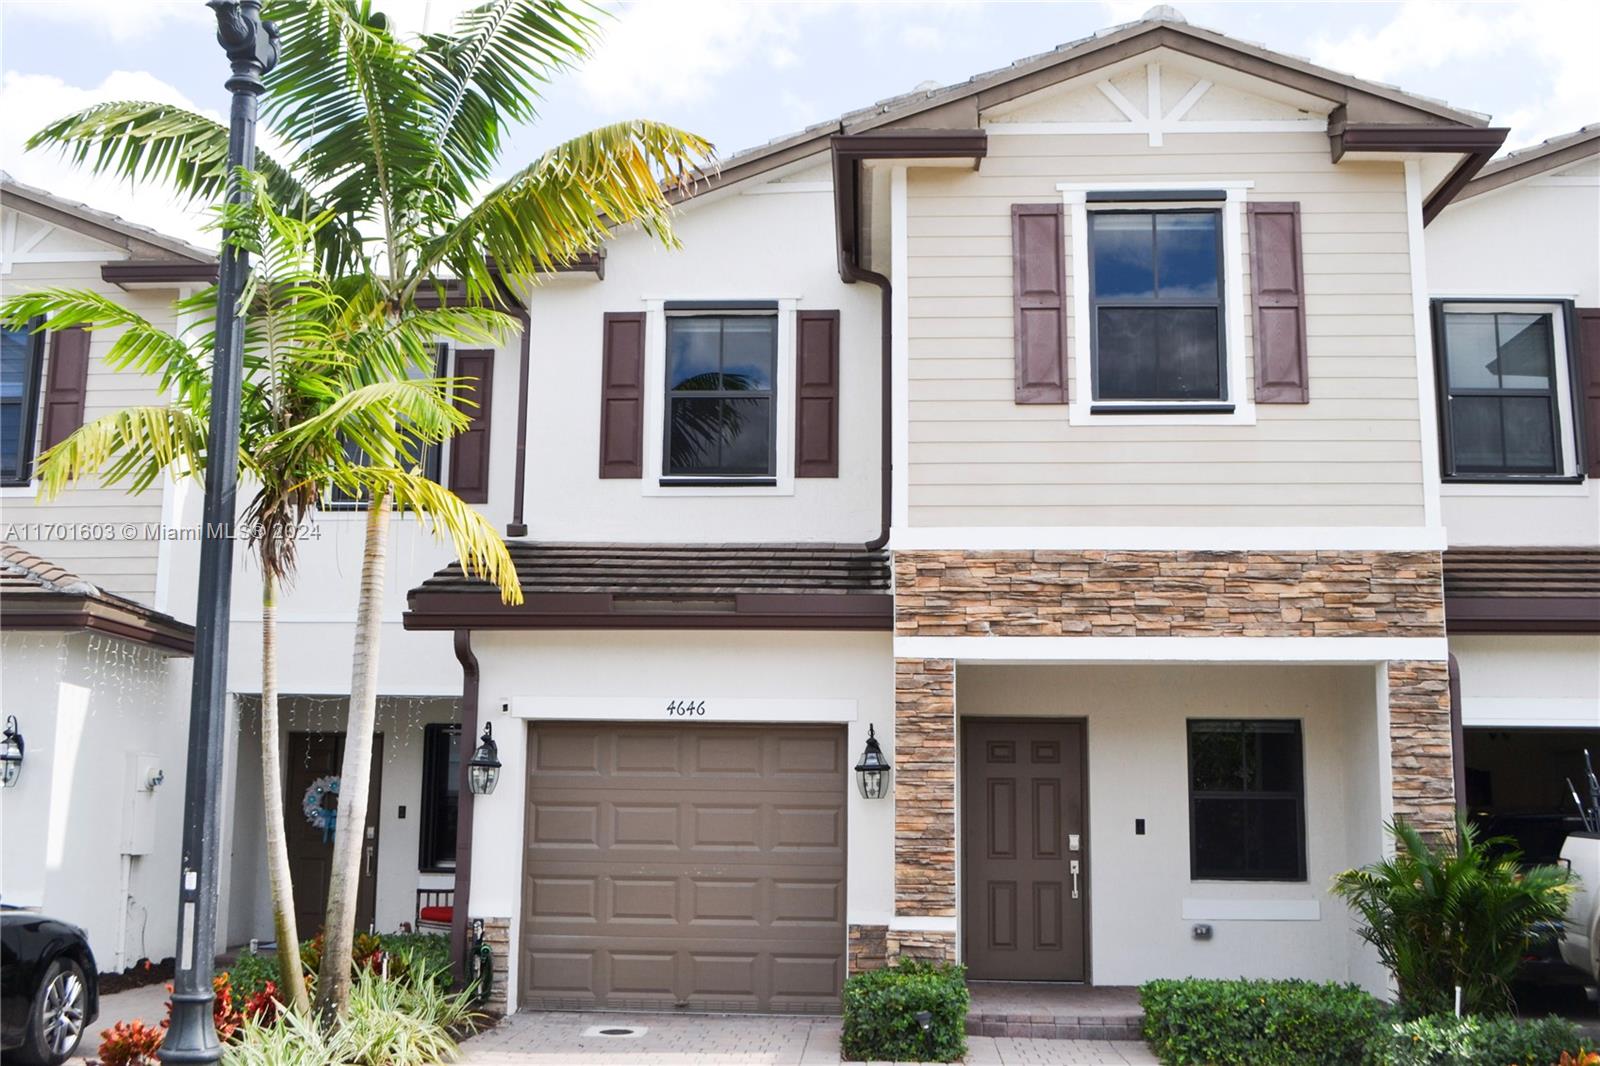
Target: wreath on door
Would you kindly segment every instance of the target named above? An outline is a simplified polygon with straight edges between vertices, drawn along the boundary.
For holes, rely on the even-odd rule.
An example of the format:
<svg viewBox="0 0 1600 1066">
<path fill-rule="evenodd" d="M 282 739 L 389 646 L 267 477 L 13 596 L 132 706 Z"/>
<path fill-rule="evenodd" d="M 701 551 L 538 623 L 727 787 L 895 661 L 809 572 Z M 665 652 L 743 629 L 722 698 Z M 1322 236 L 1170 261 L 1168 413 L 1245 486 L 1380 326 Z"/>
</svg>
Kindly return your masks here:
<svg viewBox="0 0 1600 1066">
<path fill-rule="evenodd" d="M 308 787 L 302 799 L 302 812 L 309 823 L 322 831 L 324 842 L 331 838 L 336 824 L 340 777 L 332 775 L 326 775 L 315 779 Z"/>
</svg>

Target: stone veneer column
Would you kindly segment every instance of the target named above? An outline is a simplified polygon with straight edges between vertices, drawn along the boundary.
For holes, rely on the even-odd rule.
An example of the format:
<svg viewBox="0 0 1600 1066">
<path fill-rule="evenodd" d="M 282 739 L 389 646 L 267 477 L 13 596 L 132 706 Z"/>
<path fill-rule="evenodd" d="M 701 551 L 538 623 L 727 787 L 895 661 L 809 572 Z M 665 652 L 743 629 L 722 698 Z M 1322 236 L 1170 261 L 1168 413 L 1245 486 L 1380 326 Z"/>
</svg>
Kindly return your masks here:
<svg viewBox="0 0 1600 1066">
<path fill-rule="evenodd" d="M 895 914 L 902 924 L 915 927 L 918 918 L 944 919 L 936 924 L 953 924 L 956 914 L 955 769 L 956 765 L 955 663 L 947 659 L 896 659 L 895 792 Z M 901 955 L 954 959 L 955 951 L 954 931 L 891 927 L 886 934 L 886 953 L 890 960 Z"/>
<path fill-rule="evenodd" d="M 1448 833 L 1454 830 L 1456 811 L 1448 664 L 1441 661 L 1404 660 L 1387 663 L 1393 802 L 1395 819 L 1412 825 L 1428 836 Z"/>
</svg>

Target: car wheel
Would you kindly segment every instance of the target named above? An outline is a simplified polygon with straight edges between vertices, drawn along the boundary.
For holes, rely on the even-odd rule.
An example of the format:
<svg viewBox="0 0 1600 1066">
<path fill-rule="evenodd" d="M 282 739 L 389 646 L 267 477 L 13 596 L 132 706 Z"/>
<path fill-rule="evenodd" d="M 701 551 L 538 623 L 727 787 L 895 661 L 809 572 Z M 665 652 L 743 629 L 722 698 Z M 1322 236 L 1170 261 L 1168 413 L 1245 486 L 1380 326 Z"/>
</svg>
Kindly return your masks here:
<svg viewBox="0 0 1600 1066">
<path fill-rule="evenodd" d="M 51 962 L 35 995 L 29 1016 L 25 1042 L 22 1048 L 22 1060 L 40 1066 L 54 1066 L 65 1061 L 79 1046 L 87 1019 L 88 993 L 83 971 L 74 960 L 62 958 Z"/>
</svg>

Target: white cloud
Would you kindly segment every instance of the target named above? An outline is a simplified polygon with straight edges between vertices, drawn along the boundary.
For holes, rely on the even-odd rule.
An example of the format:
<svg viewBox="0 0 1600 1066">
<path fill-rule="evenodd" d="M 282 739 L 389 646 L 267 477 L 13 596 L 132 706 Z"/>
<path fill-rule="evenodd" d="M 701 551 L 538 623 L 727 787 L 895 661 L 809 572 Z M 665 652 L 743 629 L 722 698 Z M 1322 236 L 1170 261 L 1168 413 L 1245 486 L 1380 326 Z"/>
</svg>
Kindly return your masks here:
<svg viewBox="0 0 1600 1066">
<path fill-rule="evenodd" d="M 777 67 L 788 66 L 800 24 L 827 11 L 829 4 L 775 5 L 729 0 L 657 0 L 620 7 L 615 18 L 603 21 L 604 39 L 578 74 L 578 82 L 592 104 L 602 111 L 614 112 L 692 103 L 708 98 L 720 76 L 759 58 Z"/>
<path fill-rule="evenodd" d="M 216 246 L 216 238 L 204 230 L 209 215 L 203 205 L 182 205 L 155 183 L 135 185 L 107 176 L 96 176 L 47 148 L 24 151 L 26 139 L 49 122 L 95 104 L 121 100 L 146 100 L 178 105 L 221 119 L 216 113 L 198 107 L 175 88 L 146 72 L 114 71 L 93 89 L 73 86 L 54 76 L 6 72 L 0 82 L 0 166 L 21 182 L 153 228 L 160 232 L 208 247 Z"/>
<path fill-rule="evenodd" d="M 1374 29 L 1358 28 L 1340 37 L 1318 36 L 1311 44 L 1314 61 L 1362 77 L 1414 88 L 1423 73 L 1454 67 L 1483 71 L 1486 90 L 1498 90 L 1511 106 L 1494 117 L 1495 124 L 1513 128 L 1506 147 L 1517 147 L 1574 129 L 1600 117 L 1600 64 L 1594 63 L 1594 41 L 1600 38 L 1600 6 L 1589 0 L 1574 3 L 1546 0 L 1517 5 L 1406 1 L 1387 22 Z M 1466 108 L 1490 106 L 1486 100 L 1451 100 Z"/>
<path fill-rule="evenodd" d="M 131 41 L 147 38 L 157 33 L 169 34 L 173 23 L 202 27 L 215 27 L 215 14 L 198 0 L 82 0 L 4 0 L 8 17 L 36 18 L 62 24 L 74 34 L 104 35 L 119 41 Z"/>
<path fill-rule="evenodd" d="M 901 42 L 908 48 L 920 50 L 936 50 L 944 47 L 946 40 L 945 34 L 939 27 L 923 24 L 906 26 L 901 33 Z"/>
</svg>

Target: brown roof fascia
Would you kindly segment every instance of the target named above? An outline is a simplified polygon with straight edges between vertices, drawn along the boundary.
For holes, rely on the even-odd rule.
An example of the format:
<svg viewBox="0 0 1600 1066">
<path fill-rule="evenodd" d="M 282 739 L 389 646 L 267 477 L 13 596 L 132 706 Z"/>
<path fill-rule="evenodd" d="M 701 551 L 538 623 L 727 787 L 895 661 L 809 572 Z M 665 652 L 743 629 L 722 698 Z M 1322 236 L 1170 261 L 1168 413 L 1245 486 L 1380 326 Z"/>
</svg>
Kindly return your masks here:
<svg viewBox="0 0 1600 1066">
<path fill-rule="evenodd" d="M 1445 597 L 1446 633 L 1600 633 L 1600 597 L 1584 596 L 1450 596 Z"/>
<path fill-rule="evenodd" d="M 889 631 L 893 622 L 893 598 L 888 594 L 737 594 L 713 599 L 700 596 L 671 607 L 668 600 L 653 597 L 645 602 L 608 593 L 532 593 L 519 608 L 502 605 L 497 593 L 477 593 L 413 591 L 403 622 L 407 630 L 520 629 L 792 629 Z"/>
<path fill-rule="evenodd" d="M 52 594 L 29 594 L 27 606 L 20 610 L 7 609 L 0 613 L 0 630 L 64 631 L 89 630 L 103 633 L 136 643 L 191 657 L 194 651 L 194 628 L 179 622 L 148 616 L 140 612 L 87 597 Z"/>
<path fill-rule="evenodd" d="M 101 275 L 103 281 L 123 287 L 129 285 L 171 283 L 175 284 L 192 283 L 216 283 L 219 268 L 216 263 L 203 263 L 176 261 L 123 261 L 102 264 Z"/>
<path fill-rule="evenodd" d="M 1600 125 L 1583 131 L 1587 136 L 1543 148 L 1526 149 L 1500 160 L 1493 160 L 1469 182 L 1456 198 L 1458 202 L 1600 154 Z"/>
<path fill-rule="evenodd" d="M 1464 189 L 1500 148 L 1510 131 L 1504 127 L 1470 127 L 1402 124 L 1346 124 L 1341 113 L 1331 122 L 1329 132 L 1333 162 L 1337 163 L 1349 152 L 1461 153 L 1464 157 L 1423 203 L 1422 224 L 1427 225 Z"/>
</svg>

